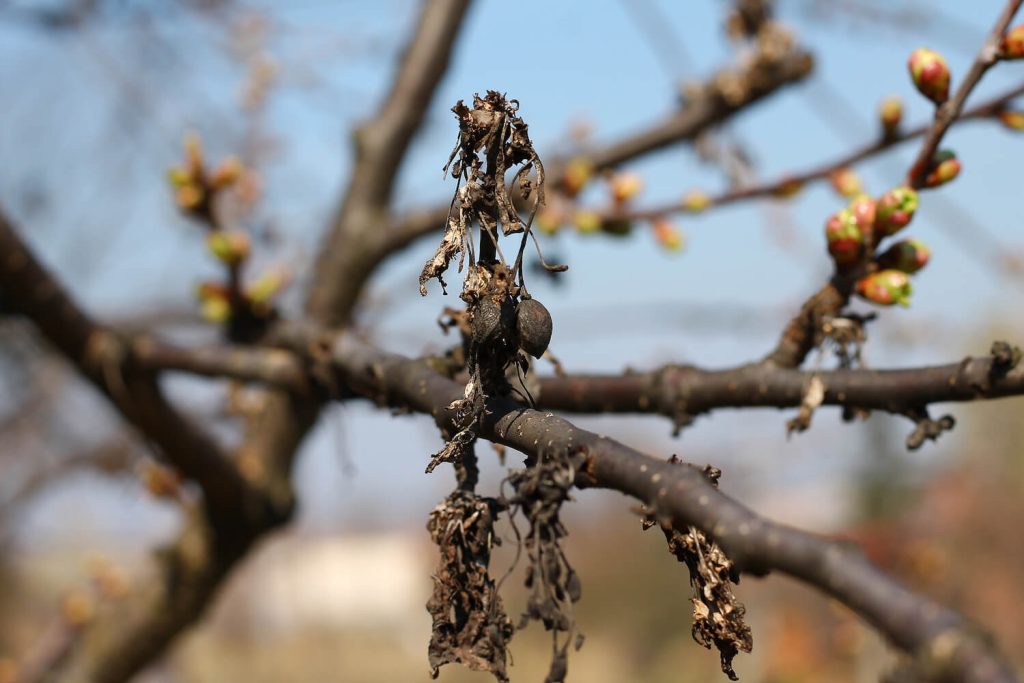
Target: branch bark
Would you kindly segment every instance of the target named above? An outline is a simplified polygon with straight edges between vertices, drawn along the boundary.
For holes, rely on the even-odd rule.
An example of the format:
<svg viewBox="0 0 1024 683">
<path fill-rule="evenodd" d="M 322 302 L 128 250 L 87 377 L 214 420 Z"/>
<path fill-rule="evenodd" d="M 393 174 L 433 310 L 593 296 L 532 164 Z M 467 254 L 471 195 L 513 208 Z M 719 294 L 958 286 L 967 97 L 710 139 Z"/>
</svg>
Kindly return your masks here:
<svg viewBox="0 0 1024 683">
<path fill-rule="evenodd" d="M 615 441 L 578 428 L 560 417 L 528 409 L 508 399 L 489 399 L 481 436 L 537 457 L 542 450 L 560 450 L 574 455 L 578 464 L 577 486 L 613 489 L 639 499 L 650 511 L 682 530 L 693 525 L 711 536 L 743 571 L 758 575 L 777 570 L 815 587 L 851 608 L 895 645 L 917 659 L 929 662 L 942 672 L 943 680 L 984 683 L 1017 681 L 1015 673 L 978 629 L 957 613 L 907 589 L 875 567 L 851 545 L 810 534 L 764 519 L 716 489 L 696 467 L 675 465 L 649 457 Z M 332 356 L 346 384 L 383 405 L 405 408 L 432 416 L 444 433 L 457 431 L 453 413 L 445 407 L 462 396 L 460 385 L 432 371 L 427 364 L 376 350 L 347 334 L 334 339 Z"/>
<path fill-rule="evenodd" d="M 372 120 L 355 131 L 356 163 L 344 197 L 323 243 L 307 303 L 307 309 L 318 322 L 332 327 L 347 323 L 363 286 L 381 260 L 373 255 L 379 251 L 395 177 L 414 134 L 421 125 L 434 93 L 447 69 L 457 35 L 469 5 L 469 0 L 430 0 L 424 4 L 416 32 L 402 58 L 390 92 Z"/>
<path fill-rule="evenodd" d="M 908 171 L 906 184 L 917 189 L 921 188 L 933 158 L 947 130 L 959 117 L 968 97 L 985 73 L 998 61 L 1000 44 L 1002 37 L 1024 0 L 1009 0 L 985 40 L 976 58 L 960 86 L 952 98 L 937 108 L 934 122 L 925 137 L 918 155 Z"/>
</svg>

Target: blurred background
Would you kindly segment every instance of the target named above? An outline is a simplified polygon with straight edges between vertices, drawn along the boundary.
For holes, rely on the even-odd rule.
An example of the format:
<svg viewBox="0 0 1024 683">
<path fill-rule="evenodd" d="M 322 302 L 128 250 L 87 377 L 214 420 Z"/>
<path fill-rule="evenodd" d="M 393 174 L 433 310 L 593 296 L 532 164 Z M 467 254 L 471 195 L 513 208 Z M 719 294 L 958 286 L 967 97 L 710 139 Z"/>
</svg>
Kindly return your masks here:
<svg viewBox="0 0 1024 683">
<path fill-rule="evenodd" d="M 259 268 L 289 270 L 283 310 L 298 315 L 317 245 L 344 188 L 352 157 L 349 131 L 376 109 L 418 11 L 414 0 L 249 2 L 238 0 L 8 0 L 0 9 L 0 202 L 42 258 L 97 318 L 193 343 L 216 340 L 217 330 L 199 317 L 194 288 L 219 270 L 205 252 L 202 229 L 177 213 L 166 170 L 181 161 L 184 135 L 197 133 L 210 160 L 240 156 L 247 169 L 245 203 L 233 220 L 252 234 Z M 441 440 L 431 422 L 353 402 L 332 406 L 301 451 L 297 481 L 301 509 L 293 525 L 264 542 L 230 581 L 203 624 L 180 639 L 168 657 L 141 677 L 145 682 L 426 681 L 429 619 L 424 608 L 435 554 L 424 527 L 428 513 L 452 486 L 448 470 L 421 474 Z M 1024 603 L 1024 561 L 1014 521 L 1024 516 L 1024 402 L 1016 399 L 947 409 L 959 420 L 955 431 L 913 453 L 903 447 L 912 423 L 885 415 L 845 425 L 836 410 L 820 410 L 810 431 L 787 438 L 780 411 L 717 411 L 673 438 L 667 419 L 650 417 L 579 417 L 575 422 L 650 452 L 723 468 L 722 488 L 773 519 L 858 540 L 879 564 L 992 628 L 1006 653 L 1024 652 L 1024 626 L 1011 607 Z M 144 449 L 95 394 L 18 319 L 0 315 L 0 683 L 17 681 L 15 669 L 62 619 L 87 619 L 98 601 L 119 599 L 152 576 L 151 550 L 179 528 L 179 506 L 160 495 Z M 792 199 L 738 204 L 675 220 L 686 246 L 669 251 L 641 224 L 622 237 L 563 230 L 542 240 L 548 259 L 571 264 L 555 281 L 535 276 L 530 289 L 553 312 L 552 349 L 569 372 L 652 368 L 671 361 L 721 368 L 758 358 L 770 349 L 788 318 L 831 271 L 820 226 L 843 202 L 827 183 L 816 183 Z M 447 202 L 454 187 L 440 172 L 457 135 L 451 105 L 490 88 L 517 99 L 542 158 L 608 142 L 660 120 L 676 108 L 686 85 L 741 57 L 724 30 L 726 1 L 608 0 L 561 2 L 479 0 L 472 8 L 451 66 L 404 166 L 396 195 L 402 208 Z M 749 180 L 770 179 L 830 160 L 878 136 L 877 106 L 885 95 L 901 95 L 909 124 L 926 123 L 932 106 L 914 92 L 904 65 L 910 50 L 926 44 L 947 56 L 957 86 L 1003 2 L 778 0 L 777 16 L 817 58 L 812 76 L 740 114 L 693 146 L 676 146 L 629 165 L 644 181 L 640 205 L 674 201 L 695 187 L 712 193 L 729 187 L 723 156 Z M 944 363 L 987 351 L 994 338 L 1019 343 L 1024 285 L 1020 162 L 1024 139 L 991 121 L 956 126 L 946 138 L 965 166 L 957 181 L 927 196 L 910 232 L 933 248 L 933 262 L 916 279 L 912 308 L 882 311 L 863 353 L 873 368 Z M 615 494 L 584 491 L 566 511 L 569 556 L 584 580 L 578 622 L 588 641 L 570 660 L 571 681 L 723 681 L 716 655 L 690 641 L 689 581 L 656 530 L 643 533 L 630 501 Z M 734 664 L 743 681 L 874 681 L 894 657 L 851 613 L 782 577 L 740 583 L 756 645 Z M 385 348 L 415 355 L 449 345 L 435 321 L 456 296 L 417 296 L 416 277 L 434 245 L 432 236 L 389 260 L 373 280 L 359 317 L 361 327 Z M 240 397 L 222 383 L 176 377 L 167 386 L 187 413 L 232 436 L 230 402 Z M 551 643 L 535 625 L 513 638 L 513 680 L 542 680 Z M 918 148 L 909 143 L 856 167 L 868 191 L 878 194 L 899 182 Z M 976 102 L 1022 81 L 1024 66 L 1010 62 L 990 71 L 971 99 Z M 486 457 L 483 491 L 494 491 L 505 470 Z M 518 575 L 506 582 L 510 615 L 520 611 Z M 487 677 L 447 667 L 441 681 L 483 681 Z M 580 201 L 600 206 L 608 192 L 597 182 Z M 498 574 L 513 561 L 509 542 L 495 559 Z M 504 54 L 493 54 L 498 35 L 515 37 Z"/>
</svg>

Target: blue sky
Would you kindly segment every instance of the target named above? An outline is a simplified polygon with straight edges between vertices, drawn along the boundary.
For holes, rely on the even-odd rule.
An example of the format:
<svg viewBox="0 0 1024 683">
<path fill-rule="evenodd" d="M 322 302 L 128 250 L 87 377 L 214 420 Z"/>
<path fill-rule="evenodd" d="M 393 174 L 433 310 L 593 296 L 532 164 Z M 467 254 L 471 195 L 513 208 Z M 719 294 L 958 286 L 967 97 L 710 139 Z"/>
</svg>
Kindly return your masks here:
<svg viewBox="0 0 1024 683">
<path fill-rule="evenodd" d="M 195 281 L 216 274 L 196 228 L 174 214 L 163 172 L 178 159 L 183 131 L 201 131 L 213 158 L 237 151 L 245 121 L 235 104 L 243 69 L 227 58 L 218 26 L 172 15 L 143 32 L 117 21 L 79 34 L 52 35 L 12 22 L 0 23 L 0 87 L 8 95 L 0 112 L 0 201 L 24 223 L 29 239 L 97 315 L 115 317 L 167 307 L 187 308 Z M 745 204 L 678 220 L 689 240 L 684 254 L 666 254 L 642 229 L 626 241 L 566 234 L 547 240 L 546 249 L 571 265 L 563 286 L 531 286 L 555 317 L 554 351 L 570 370 L 616 370 L 674 361 L 726 367 L 767 352 L 791 311 L 824 281 L 830 269 L 821 230 L 826 216 L 843 204 L 822 184 L 786 204 Z M 473 5 L 452 65 L 405 165 L 396 195 L 400 207 L 447 200 L 453 188 L 440 171 L 456 135 L 450 105 L 489 88 L 515 96 L 539 150 L 563 148 L 573 121 L 587 120 L 598 142 L 642 128 L 673 110 L 679 79 L 699 79 L 734 53 L 721 28 L 722 2 L 649 1 L 665 16 L 659 26 L 685 43 L 676 62 L 667 65 L 621 1 L 553 2 L 484 0 Z M 305 273 L 350 167 L 349 129 L 374 110 L 385 88 L 397 48 L 412 24 L 416 2 L 295 2 L 247 4 L 271 18 L 269 50 L 279 65 L 282 84 L 260 124 L 279 150 L 264 166 L 268 188 L 260 219 L 280 233 L 282 245 L 265 260 L 285 259 Z M 814 13 L 829 3 L 783 0 L 780 15 L 818 60 L 814 78 L 738 116 L 727 129 L 750 153 L 762 178 L 805 168 L 873 138 L 877 103 L 889 93 L 903 96 L 908 123 L 926 121 L 931 108 L 911 87 L 904 64 L 909 51 L 924 44 L 946 54 L 957 84 L 1002 2 L 866 3 L 872 7 L 925 14 L 896 26 L 875 20 L 825 19 Z M 987 349 L 987 328 L 994 323 L 1020 331 L 1013 317 L 1024 288 L 969 251 L 989 243 L 927 195 L 910 233 L 933 247 L 933 263 L 916 279 L 912 309 L 882 312 L 866 354 L 874 366 L 949 361 Z M 397 475 L 411 519 L 419 519 L 450 483 L 445 473 L 426 483 L 420 469 L 439 439 L 425 420 L 395 419 L 360 405 L 336 407 L 312 440 L 301 463 L 299 484 L 308 494 L 304 522 L 317 527 L 358 526 L 358 510 Z M 820 414 L 812 431 L 786 442 L 783 413 L 724 413 L 702 420 L 679 441 L 670 441 L 665 420 L 623 418 L 580 421 L 659 453 L 675 452 L 725 465 L 727 487 L 799 486 L 802 480 L 856 466 L 863 427 L 841 425 L 834 411 Z M 955 128 L 947 138 L 965 165 L 959 180 L 938 192 L 968 213 L 1003 250 L 1023 249 L 1020 163 L 1024 139 L 988 122 Z M 372 284 L 368 323 L 387 347 L 411 354 L 446 343 L 433 321 L 447 300 L 435 286 L 425 299 L 416 294 L 416 277 L 433 244 L 426 240 L 389 262 Z M 647 182 L 641 202 L 674 199 L 690 188 L 721 189 L 725 180 L 686 148 L 672 148 L 634 165 Z M 898 183 L 918 146 L 911 143 L 860 168 L 869 190 L 878 193 Z M 979 99 L 1024 80 L 1024 64 L 1002 64 L 987 76 L 974 95 Z M 172 386 L 185 403 L 198 408 L 217 399 L 198 382 L 180 380 Z M 758 463 L 767 452 L 782 463 L 769 476 Z M 897 449 L 910 423 L 893 431 Z"/>
</svg>

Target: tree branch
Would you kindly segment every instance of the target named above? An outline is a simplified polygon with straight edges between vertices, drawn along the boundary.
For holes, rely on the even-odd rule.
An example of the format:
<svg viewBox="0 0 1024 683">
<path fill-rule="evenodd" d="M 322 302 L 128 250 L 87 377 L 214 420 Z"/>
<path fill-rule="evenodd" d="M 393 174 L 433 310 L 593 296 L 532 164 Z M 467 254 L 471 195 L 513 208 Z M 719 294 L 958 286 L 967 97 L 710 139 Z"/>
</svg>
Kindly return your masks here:
<svg viewBox="0 0 1024 683">
<path fill-rule="evenodd" d="M 268 509 L 261 510 L 262 503 L 217 445 L 195 425 L 188 422 L 166 401 L 153 375 L 133 365 L 130 349 L 119 336 L 92 321 L 61 286 L 39 262 L 17 234 L 5 214 L 0 210 L 0 291 L 11 306 L 34 323 L 44 337 L 77 367 L 79 371 L 103 393 L 126 420 L 137 428 L 143 436 L 157 446 L 164 459 L 200 486 L 214 525 L 228 536 L 243 518 L 241 510 L 259 516 L 274 513 Z"/>
<path fill-rule="evenodd" d="M 771 67 L 758 70 L 754 67 L 738 78 L 751 86 L 741 91 L 741 97 L 733 100 L 725 100 L 713 85 L 721 74 L 716 74 L 700 89 L 701 95 L 689 99 L 677 112 L 639 132 L 616 142 L 582 155 L 597 172 L 615 167 L 644 155 L 681 142 L 691 141 L 707 130 L 726 121 L 731 117 L 786 86 L 800 81 L 810 73 L 813 63 L 811 55 L 795 49 Z M 448 202 L 431 207 L 418 209 L 394 219 L 386 232 L 386 238 L 374 256 L 378 262 L 421 237 L 440 231 L 445 224 L 449 208 Z M 548 177 L 561 184 L 569 159 L 555 159 L 546 164 Z"/>
<path fill-rule="evenodd" d="M 457 35 L 469 4 L 469 0 L 426 0 L 416 31 L 402 58 L 390 92 L 376 115 L 355 133 L 356 163 L 343 200 L 324 240 L 307 302 L 307 308 L 317 321 L 329 326 L 336 326 L 347 321 L 365 282 L 380 261 L 369 256 L 377 251 L 397 171 L 413 136 L 422 123 L 435 90 L 447 69 Z"/>
<path fill-rule="evenodd" d="M 820 163 L 804 171 L 786 174 L 769 181 L 733 188 L 715 195 L 708 195 L 700 211 L 754 199 L 784 196 L 794 188 L 801 188 L 816 181 L 827 179 L 835 172 L 852 166 L 908 141 L 930 134 L 934 129 L 933 124 L 923 124 L 890 136 L 884 136 L 873 142 L 864 144 L 830 161 Z M 992 119 L 1013 99 L 1024 94 L 1024 85 L 1018 85 L 965 111 L 951 123 Z M 628 221 L 649 220 L 675 213 L 692 210 L 679 201 L 661 205 L 622 210 L 615 209 L 601 214 L 604 221 Z"/>
<path fill-rule="evenodd" d="M 818 378 L 824 387 L 823 405 L 828 405 L 880 410 L 900 414 L 936 403 L 1000 398 L 1024 394 L 1024 368 L 999 356 L 968 357 L 959 363 L 915 368 L 879 370 L 859 369 L 820 371 L 806 371 L 763 364 L 753 364 L 725 370 L 707 370 L 691 366 L 671 365 L 649 372 L 618 375 L 575 375 L 541 378 L 539 390 L 535 396 L 538 406 L 544 409 L 584 413 L 658 413 L 675 419 L 694 416 L 720 408 L 768 407 L 783 408 L 800 406 L 811 378 Z"/>
<path fill-rule="evenodd" d="M 1009 0 L 983 44 L 975 60 L 960 86 L 952 98 L 937 108 L 934 122 L 925 137 L 920 152 L 908 171 L 906 184 L 917 189 L 921 188 L 933 158 L 947 130 L 959 116 L 969 95 L 988 69 L 998 61 L 1000 44 L 1003 35 L 1024 0 Z"/>
<path fill-rule="evenodd" d="M 577 486 L 613 489 L 639 499 L 655 514 L 683 530 L 692 525 L 710 535 L 742 570 L 759 575 L 778 570 L 813 586 L 850 607 L 901 649 L 936 666 L 944 673 L 943 680 L 985 683 L 1016 681 L 1017 677 L 985 636 L 958 614 L 908 590 L 875 567 L 851 545 L 813 535 L 764 519 L 717 490 L 696 467 L 674 465 L 647 456 L 611 439 L 582 430 L 559 417 L 525 408 L 506 398 L 489 399 L 480 435 L 535 457 L 542 451 L 563 451 L 577 458 Z M 458 429 L 448 405 L 462 397 L 462 386 L 432 371 L 427 364 L 377 350 L 345 334 L 334 339 L 332 355 L 343 379 L 350 387 L 382 404 L 432 415 L 442 430 L 451 433 Z"/>
</svg>

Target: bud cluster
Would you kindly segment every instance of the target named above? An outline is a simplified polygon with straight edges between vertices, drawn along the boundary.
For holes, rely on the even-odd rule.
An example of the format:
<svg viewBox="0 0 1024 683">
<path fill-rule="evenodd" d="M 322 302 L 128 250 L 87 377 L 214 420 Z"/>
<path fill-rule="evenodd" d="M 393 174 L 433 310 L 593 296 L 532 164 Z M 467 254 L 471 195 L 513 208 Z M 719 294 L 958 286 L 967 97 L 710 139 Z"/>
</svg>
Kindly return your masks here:
<svg viewBox="0 0 1024 683">
<path fill-rule="evenodd" d="M 917 239 L 906 239 L 893 244 L 870 264 L 864 264 L 878 242 L 900 231 L 910 223 L 918 206 L 918 195 L 912 188 L 903 186 L 891 189 L 876 200 L 864 195 L 858 196 L 845 208 L 832 215 L 826 223 L 825 230 L 829 253 L 840 270 L 850 270 L 859 265 L 869 265 L 869 272 L 856 282 L 855 290 L 858 295 L 878 305 L 908 305 L 912 290 L 909 275 L 918 271 L 926 265 L 930 257 L 930 249 Z"/>
</svg>

